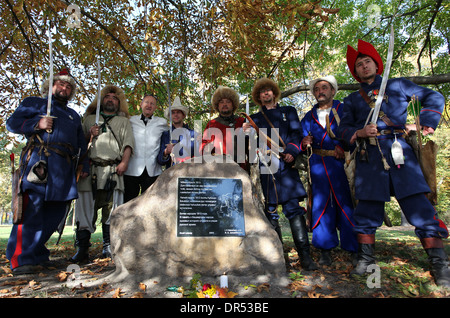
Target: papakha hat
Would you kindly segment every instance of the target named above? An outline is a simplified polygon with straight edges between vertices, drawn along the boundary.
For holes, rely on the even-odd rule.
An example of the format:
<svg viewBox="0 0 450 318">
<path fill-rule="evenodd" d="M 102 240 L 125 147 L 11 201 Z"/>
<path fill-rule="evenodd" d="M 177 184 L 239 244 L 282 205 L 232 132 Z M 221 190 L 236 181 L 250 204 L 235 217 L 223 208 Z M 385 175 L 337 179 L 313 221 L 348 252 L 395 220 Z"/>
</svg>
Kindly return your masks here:
<svg viewBox="0 0 450 318">
<path fill-rule="evenodd" d="M 281 96 L 281 92 L 278 86 L 273 80 L 266 78 L 261 78 L 255 82 L 254 86 L 252 90 L 252 97 L 255 103 L 261 106 L 262 104 L 260 98 L 260 91 L 265 88 L 271 88 L 277 102 Z"/>
<path fill-rule="evenodd" d="M 71 77 L 67 68 L 63 68 L 59 73 L 53 75 L 53 84 L 58 80 L 63 81 L 68 83 L 72 86 L 72 90 L 70 95 L 68 99 L 72 99 L 76 92 L 77 86 L 75 81 L 73 77 L 72 76 Z M 41 87 L 41 94 L 43 97 L 47 97 L 49 90 L 49 79 L 48 79 L 43 82 L 43 83 Z"/>
<path fill-rule="evenodd" d="M 337 81 L 333 75 L 328 75 L 330 76 L 320 77 L 316 79 L 315 79 L 309 83 L 309 89 L 312 95 L 314 95 L 314 94 L 313 90 L 316 83 L 321 81 L 325 81 L 331 84 L 335 91 L 335 95 L 337 93 L 338 89 Z"/>
<path fill-rule="evenodd" d="M 101 91 L 100 96 L 102 102 L 104 98 L 108 93 L 115 93 L 117 97 L 119 100 L 119 109 L 118 114 L 121 116 L 129 117 L 128 106 L 127 98 L 126 97 L 124 91 L 120 88 L 114 85 L 109 84 L 104 87 Z M 84 117 L 85 117 L 96 112 L 97 105 L 98 93 L 97 94 L 94 100 L 90 103 L 85 112 Z"/>
<path fill-rule="evenodd" d="M 183 112 L 185 116 L 186 117 L 187 117 L 189 110 L 188 112 L 188 108 L 182 105 L 179 97 L 177 97 L 179 96 L 175 97 L 174 102 L 173 102 L 171 107 L 166 108 L 164 112 L 165 117 L 168 119 L 170 118 L 169 109 L 170 111 L 175 110 L 179 110 Z"/>
<path fill-rule="evenodd" d="M 377 75 L 381 75 L 384 67 L 383 62 L 381 57 L 373 45 L 365 41 L 358 39 L 358 49 L 356 50 L 348 45 L 347 48 L 347 52 L 346 56 L 347 60 L 347 64 L 351 73 L 355 79 L 359 82 L 362 80 L 356 75 L 355 68 L 355 62 L 359 55 L 366 55 L 370 57 L 374 60 L 378 67 Z"/>
<path fill-rule="evenodd" d="M 231 88 L 223 86 L 219 86 L 214 93 L 211 101 L 213 110 L 218 112 L 218 105 L 220 101 L 221 100 L 226 98 L 227 99 L 231 100 L 233 105 L 233 113 L 238 108 L 239 104 L 239 95 L 236 91 Z"/>
</svg>

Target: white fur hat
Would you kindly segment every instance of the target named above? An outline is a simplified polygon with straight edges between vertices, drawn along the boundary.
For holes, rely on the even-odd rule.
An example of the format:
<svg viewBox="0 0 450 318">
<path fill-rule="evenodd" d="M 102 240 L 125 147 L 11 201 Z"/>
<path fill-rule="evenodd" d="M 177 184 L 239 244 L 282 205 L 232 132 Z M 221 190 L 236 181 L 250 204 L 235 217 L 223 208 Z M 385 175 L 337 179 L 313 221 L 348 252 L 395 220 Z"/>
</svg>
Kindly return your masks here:
<svg viewBox="0 0 450 318">
<path fill-rule="evenodd" d="M 337 93 L 338 89 L 337 81 L 333 75 L 328 75 L 330 76 L 321 77 L 314 80 L 310 82 L 309 87 L 309 89 L 312 95 L 314 95 L 314 87 L 317 82 L 322 81 L 326 81 L 331 84 L 335 91 L 335 95 Z"/>
<path fill-rule="evenodd" d="M 171 118 L 170 117 L 169 110 L 179 110 L 183 112 L 186 118 L 188 114 L 188 108 L 182 105 L 179 97 L 177 97 L 179 96 L 175 97 L 174 101 L 171 107 L 166 108 L 164 114 L 167 119 Z"/>
</svg>

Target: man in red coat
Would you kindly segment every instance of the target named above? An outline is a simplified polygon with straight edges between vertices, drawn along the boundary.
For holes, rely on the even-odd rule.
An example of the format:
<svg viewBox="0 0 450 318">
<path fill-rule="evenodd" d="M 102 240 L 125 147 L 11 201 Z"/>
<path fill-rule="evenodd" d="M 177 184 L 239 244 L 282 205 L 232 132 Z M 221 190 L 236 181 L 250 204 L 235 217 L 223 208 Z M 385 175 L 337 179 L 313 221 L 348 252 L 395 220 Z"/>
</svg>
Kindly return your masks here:
<svg viewBox="0 0 450 318">
<path fill-rule="evenodd" d="M 236 152 L 237 140 L 232 140 L 242 131 L 241 129 L 245 119 L 234 114 L 239 105 L 239 94 L 231 88 L 220 86 L 215 92 L 212 98 L 212 106 L 215 111 L 219 112 L 219 116 L 209 121 L 203 134 L 202 143 L 200 147 L 200 153 L 203 155 L 211 154 L 218 155 L 232 155 L 236 161 Z"/>
</svg>

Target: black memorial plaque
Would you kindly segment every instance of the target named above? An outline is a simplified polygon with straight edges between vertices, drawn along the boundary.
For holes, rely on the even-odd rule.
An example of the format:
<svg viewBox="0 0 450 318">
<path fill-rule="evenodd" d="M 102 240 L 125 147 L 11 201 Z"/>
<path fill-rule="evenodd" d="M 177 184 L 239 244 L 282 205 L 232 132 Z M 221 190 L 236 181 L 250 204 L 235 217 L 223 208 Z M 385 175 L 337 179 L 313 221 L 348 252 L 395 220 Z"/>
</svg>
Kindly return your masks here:
<svg viewBox="0 0 450 318">
<path fill-rule="evenodd" d="M 240 179 L 217 178 L 194 178 L 184 177 L 178 179 L 178 191 L 177 236 L 182 237 L 223 236 L 245 236 L 242 182 Z"/>
</svg>

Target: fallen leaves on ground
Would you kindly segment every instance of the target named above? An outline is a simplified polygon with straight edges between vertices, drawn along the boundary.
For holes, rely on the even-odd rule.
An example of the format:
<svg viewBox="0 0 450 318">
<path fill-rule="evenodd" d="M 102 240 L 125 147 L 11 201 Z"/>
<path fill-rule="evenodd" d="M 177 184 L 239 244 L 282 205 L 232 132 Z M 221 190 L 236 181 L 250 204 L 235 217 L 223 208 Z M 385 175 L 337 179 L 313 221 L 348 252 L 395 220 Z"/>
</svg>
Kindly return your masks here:
<svg viewBox="0 0 450 318">
<path fill-rule="evenodd" d="M 121 288 L 117 288 L 114 292 L 114 293 L 112 297 L 113 298 L 122 298 L 125 294 L 122 290 Z"/>
<path fill-rule="evenodd" d="M 291 281 L 286 287 L 284 295 L 295 297 L 326 298 L 348 297 L 361 298 L 441 298 L 450 297 L 450 291 L 436 286 L 430 273 L 426 255 L 415 237 L 411 237 L 411 241 L 399 241 L 391 238 L 378 241 L 376 249 L 377 262 L 381 270 L 381 288 L 368 288 L 367 283 L 367 276 L 357 277 L 350 274 L 352 267 L 350 254 L 338 248 L 332 251 L 333 263 L 329 266 L 321 266 L 318 271 L 304 271 L 301 267 L 297 252 L 291 247 L 293 243 L 286 243 L 285 250 L 288 258 L 287 267 Z M 64 298 L 68 297 L 89 298 L 131 298 L 160 297 L 152 295 L 152 283 L 139 283 L 130 290 L 119 284 L 113 286 L 106 283 L 97 284 L 93 283 L 104 275 L 112 272 L 115 267 L 114 262 L 108 258 L 95 258 L 88 264 L 80 265 L 79 280 L 75 277 L 73 272 L 66 270 L 69 263 L 53 268 L 46 269 L 35 275 L 13 277 L 4 252 L 0 256 L 0 298 L 24 298 L 47 297 Z M 72 241 L 72 246 L 61 244 L 57 247 L 50 247 L 53 257 L 68 259 L 74 252 Z M 248 284 L 244 289 L 253 288 L 255 292 L 273 295 L 275 289 L 267 283 L 261 284 Z M 93 242 L 92 255 L 101 255 L 101 243 Z M 312 247 L 312 257 L 317 262 L 320 257 L 320 251 Z M 153 284 L 159 284 L 156 280 Z M 226 295 L 232 297 L 238 295 Z"/>
</svg>

